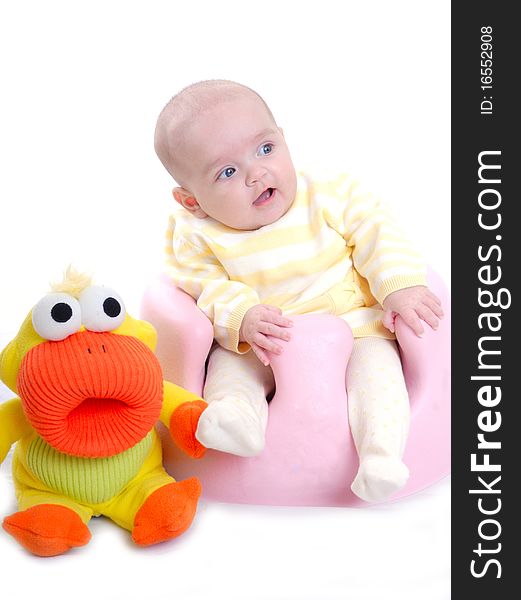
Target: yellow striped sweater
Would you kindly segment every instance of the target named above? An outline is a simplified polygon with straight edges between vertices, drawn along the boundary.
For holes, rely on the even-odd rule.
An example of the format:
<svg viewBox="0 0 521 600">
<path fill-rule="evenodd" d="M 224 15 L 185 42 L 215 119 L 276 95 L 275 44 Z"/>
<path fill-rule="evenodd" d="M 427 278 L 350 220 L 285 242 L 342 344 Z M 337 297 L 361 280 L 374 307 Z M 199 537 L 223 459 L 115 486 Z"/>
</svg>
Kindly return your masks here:
<svg viewBox="0 0 521 600">
<path fill-rule="evenodd" d="M 239 343 L 239 329 L 246 310 L 257 304 L 262 303 L 279 306 L 285 314 L 328 313 L 342 316 L 352 328 L 355 337 L 372 336 L 391 338 L 395 337 L 381 323 L 382 312 L 381 305 L 386 296 L 397 289 L 426 284 L 424 263 L 393 221 L 385 207 L 354 180 L 346 176 L 327 182 L 312 182 L 303 175 L 299 175 L 295 201 L 285 215 L 277 221 L 253 231 L 234 230 L 210 218 L 197 219 L 180 206 L 171 217 L 167 234 L 167 273 L 179 287 L 191 295 L 213 324 L 215 339 L 221 346 L 236 352 L 248 351 L 248 345 Z"/>
</svg>

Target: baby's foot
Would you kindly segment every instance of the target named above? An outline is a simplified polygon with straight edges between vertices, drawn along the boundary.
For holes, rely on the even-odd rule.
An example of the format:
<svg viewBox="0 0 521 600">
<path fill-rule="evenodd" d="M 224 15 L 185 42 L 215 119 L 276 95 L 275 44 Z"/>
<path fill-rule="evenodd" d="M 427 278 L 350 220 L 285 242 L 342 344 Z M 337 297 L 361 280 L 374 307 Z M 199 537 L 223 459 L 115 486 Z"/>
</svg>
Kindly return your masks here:
<svg viewBox="0 0 521 600">
<path fill-rule="evenodd" d="M 258 455 L 264 448 L 265 425 L 252 407 L 245 401 L 234 398 L 227 398 L 217 401 L 211 402 L 200 417 L 195 436 L 205 447 L 214 449 L 240 456 L 249 457 Z"/>
<path fill-rule="evenodd" d="M 351 486 L 351 490 L 360 498 L 368 502 L 376 502 L 383 501 L 400 488 L 407 482 L 409 475 L 409 470 L 400 459 L 394 457 L 373 455 L 362 460 L 357 474 Z"/>
</svg>

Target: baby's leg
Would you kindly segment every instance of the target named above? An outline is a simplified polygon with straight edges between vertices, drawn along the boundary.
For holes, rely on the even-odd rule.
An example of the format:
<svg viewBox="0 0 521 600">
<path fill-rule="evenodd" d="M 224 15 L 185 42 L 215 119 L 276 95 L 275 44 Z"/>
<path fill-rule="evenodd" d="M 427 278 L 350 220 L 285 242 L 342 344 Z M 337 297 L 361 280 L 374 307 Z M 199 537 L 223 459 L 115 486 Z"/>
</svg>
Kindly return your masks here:
<svg viewBox="0 0 521 600">
<path fill-rule="evenodd" d="M 383 500 L 405 484 L 409 474 L 408 470 L 401 460 L 406 443 L 409 425 L 409 401 L 398 351 L 395 341 L 372 337 L 356 339 L 346 373 L 346 384 L 348 395 L 350 427 L 360 460 L 359 469 L 351 488 L 356 495 L 367 501 L 374 502 Z"/>
<path fill-rule="evenodd" d="M 204 392 L 204 398 L 210 405 L 201 415 L 195 436 L 204 446 L 241 456 L 255 456 L 263 450 L 268 411 L 266 396 L 274 387 L 273 373 L 270 367 L 265 367 L 252 352 L 240 355 L 217 346 L 210 356 Z"/>
</svg>

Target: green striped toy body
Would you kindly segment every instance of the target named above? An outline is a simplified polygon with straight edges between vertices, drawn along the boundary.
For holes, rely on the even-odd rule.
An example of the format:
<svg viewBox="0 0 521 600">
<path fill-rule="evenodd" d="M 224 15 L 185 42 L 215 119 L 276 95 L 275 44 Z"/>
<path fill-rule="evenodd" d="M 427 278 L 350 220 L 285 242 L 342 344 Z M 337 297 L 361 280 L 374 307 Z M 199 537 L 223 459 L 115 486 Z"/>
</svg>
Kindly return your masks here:
<svg viewBox="0 0 521 600">
<path fill-rule="evenodd" d="M 137 444 L 125 451 L 109 457 L 89 458 L 74 456 L 58 452 L 35 433 L 21 440 L 17 447 L 17 459 L 21 461 L 29 472 L 51 490 L 82 503 L 97 504 L 108 501 L 119 493 L 137 474 L 151 449 L 156 432 L 154 429 Z"/>
</svg>

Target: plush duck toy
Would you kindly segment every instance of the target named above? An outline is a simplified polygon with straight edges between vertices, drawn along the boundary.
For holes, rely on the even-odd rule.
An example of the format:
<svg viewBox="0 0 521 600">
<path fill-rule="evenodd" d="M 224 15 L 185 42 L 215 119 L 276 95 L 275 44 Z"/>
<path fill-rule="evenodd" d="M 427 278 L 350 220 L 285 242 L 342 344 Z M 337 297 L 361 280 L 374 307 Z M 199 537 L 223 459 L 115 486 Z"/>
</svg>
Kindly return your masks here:
<svg viewBox="0 0 521 600">
<path fill-rule="evenodd" d="M 105 515 L 130 532 L 135 543 L 146 546 L 176 537 L 189 527 L 194 517 L 202 486 L 195 476 L 177 483 L 163 468 L 161 441 L 154 427 L 158 419 L 167 426 L 176 444 L 194 458 L 202 457 L 206 449 L 194 438 L 197 422 L 207 404 L 198 397 L 171 383 L 163 381 L 161 368 L 154 354 L 156 335 L 152 325 L 129 316 L 119 295 L 110 288 L 92 285 L 90 279 L 69 269 L 63 282 L 38 302 L 23 323 L 18 334 L 0 355 L 0 377 L 19 397 L 0 405 L 0 463 L 4 460 L 12 444 L 18 441 L 13 458 L 13 475 L 19 511 L 3 520 L 3 528 L 32 553 L 42 556 L 57 555 L 87 543 L 91 536 L 87 525 L 92 516 Z"/>
</svg>

